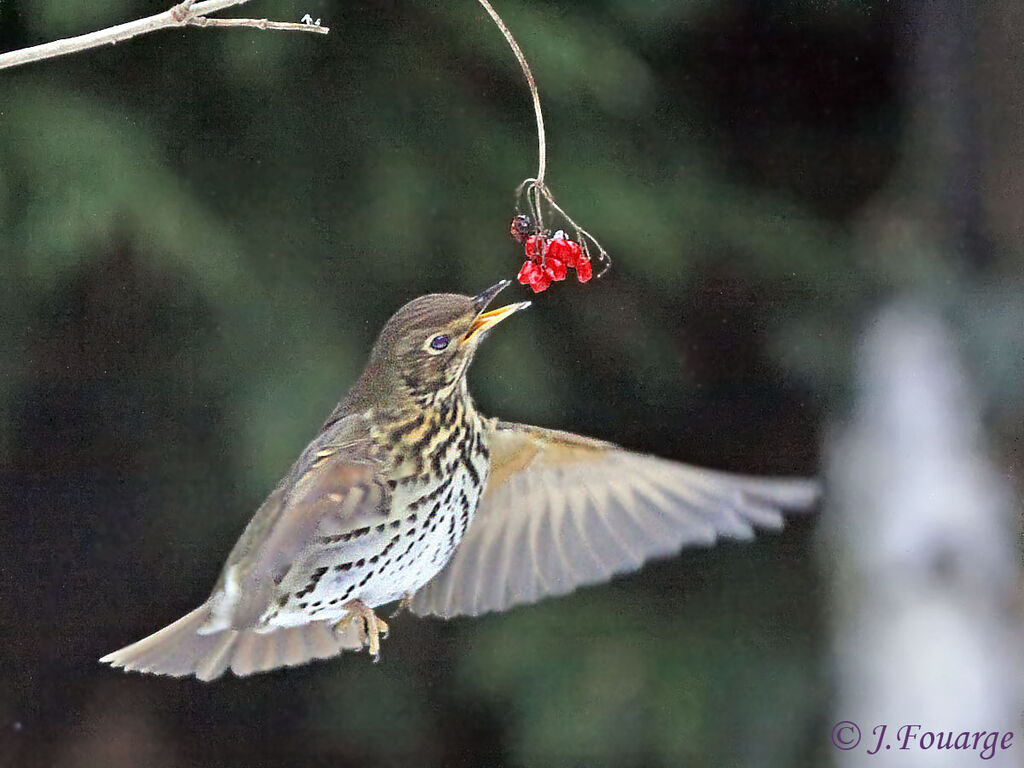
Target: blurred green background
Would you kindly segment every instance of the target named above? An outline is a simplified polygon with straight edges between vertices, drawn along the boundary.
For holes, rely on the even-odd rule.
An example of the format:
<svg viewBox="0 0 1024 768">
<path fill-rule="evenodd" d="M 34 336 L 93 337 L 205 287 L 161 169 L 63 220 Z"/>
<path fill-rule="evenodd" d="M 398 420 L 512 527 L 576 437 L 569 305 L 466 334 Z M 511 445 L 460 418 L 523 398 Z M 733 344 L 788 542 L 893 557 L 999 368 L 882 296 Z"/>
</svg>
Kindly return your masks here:
<svg viewBox="0 0 1024 768">
<path fill-rule="evenodd" d="M 830 760 L 824 585 L 814 562 L 814 519 L 796 520 L 783 534 L 664 560 L 606 586 L 479 620 L 397 619 L 378 666 L 362 655 L 215 685 L 122 674 L 96 664 L 97 657 L 159 628 L 204 600 L 236 535 L 355 377 L 381 324 L 403 301 L 434 290 L 473 293 L 517 272 L 523 253 L 506 235 L 516 184 L 536 169 L 536 139 L 523 79 L 504 42 L 476 2 L 263 0 L 234 14 L 295 21 L 307 12 L 332 28 L 329 37 L 236 30 L 179 30 L 0 73 L 0 675 L 0 764 L 23 766 L 819 766 Z M 815 474 L 830 416 L 843 407 L 850 345 L 868 307 L 897 287 L 924 291 L 961 321 L 991 400 L 991 424 L 1004 449 L 1021 440 L 1020 363 L 1021 294 L 1020 175 L 1015 152 L 968 152 L 969 168 L 928 151 L 948 120 L 915 90 L 914 8 L 879 0 L 496 0 L 535 68 L 549 121 L 549 182 L 565 208 L 604 242 L 616 263 L 603 281 L 555 286 L 487 343 L 470 377 L 481 410 L 508 418 L 579 431 L 680 460 L 746 473 Z M 0 1 L 0 51 L 17 48 L 165 10 L 159 2 Z M 1009 56 L 1009 6 L 980 3 L 964 28 L 981 43 L 944 65 L 964 78 L 959 92 L 1012 80 L 1021 55 Z M 960 103 L 971 148 L 1013 146 L 1019 95 Z M 964 192 L 952 202 L 929 189 Z"/>
</svg>

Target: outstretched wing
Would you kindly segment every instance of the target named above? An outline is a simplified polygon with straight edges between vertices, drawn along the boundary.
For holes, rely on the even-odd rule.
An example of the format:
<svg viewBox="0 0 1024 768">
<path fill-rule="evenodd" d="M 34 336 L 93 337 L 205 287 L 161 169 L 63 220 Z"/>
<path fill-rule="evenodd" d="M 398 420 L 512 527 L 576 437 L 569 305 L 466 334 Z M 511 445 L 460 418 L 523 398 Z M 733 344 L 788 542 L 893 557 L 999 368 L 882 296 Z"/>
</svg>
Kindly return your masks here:
<svg viewBox="0 0 1024 768">
<path fill-rule="evenodd" d="M 487 433 L 493 467 L 477 514 L 447 567 L 413 597 L 413 612 L 448 617 L 464 614 L 476 615 L 567 593 L 582 585 L 606 581 L 615 574 L 636 570 L 648 559 L 674 554 L 683 546 L 710 546 L 719 538 L 750 539 L 755 528 L 781 529 L 784 512 L 808 508 L 818 497 L 818 484 L 806 479 L 757 478 L 712 471 L 625 450 L 615 445 L 568 433 L 496 421 Z"/>
</svg>

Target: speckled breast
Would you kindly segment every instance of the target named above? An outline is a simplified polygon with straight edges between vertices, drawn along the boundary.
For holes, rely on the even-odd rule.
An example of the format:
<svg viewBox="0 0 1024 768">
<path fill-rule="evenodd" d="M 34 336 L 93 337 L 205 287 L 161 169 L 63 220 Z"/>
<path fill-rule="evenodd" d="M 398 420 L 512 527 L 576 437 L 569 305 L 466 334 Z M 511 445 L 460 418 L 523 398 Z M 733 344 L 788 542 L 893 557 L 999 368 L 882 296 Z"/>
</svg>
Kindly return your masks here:
<svg viewBox="0 0 1024 768">
<path fill-rule="evenodd" d="M 274 626 L 292 626 L 313 621 L 339 619 L 345 615 L 344 604 L 358 598 L 371 608 L 397 600 L 418 591 L 447 564 L 476 513 L 490 467 L 489 454 L 482 442 L 482 431 L 474 424 L 465 426 L 447 439 L 440 439 L 414 472 L 394 479 L 390 513 L 381 523 L 349 539 L 343 549 L 323 553 L 318 562 L 308 564 L 310 576 L 307 586 L 273 614 L 268 623 Z"/>
</svg>

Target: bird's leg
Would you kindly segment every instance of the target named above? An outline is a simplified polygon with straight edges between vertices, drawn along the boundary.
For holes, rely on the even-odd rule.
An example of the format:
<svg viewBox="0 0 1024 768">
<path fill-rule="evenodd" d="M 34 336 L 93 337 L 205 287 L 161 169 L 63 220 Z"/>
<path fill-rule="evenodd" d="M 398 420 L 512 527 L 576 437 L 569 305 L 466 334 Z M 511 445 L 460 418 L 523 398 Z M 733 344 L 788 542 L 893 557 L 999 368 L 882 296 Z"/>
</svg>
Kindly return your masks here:
<svg viewBox="0 0 1024 768">
<path fill-rule="evenodd" d="M 351 612 L 352 616 L 341 619 L 335 626 L 336 630 L 352 621 L 362 621 L 362 641 L 375 662 L 379 660 L 380 654 L 380 639 L 388 637 L 389 627 L 385 621 L 376 616 L 375 611 L 360 600 L 352 600 L 342 607 Z"/>
<path fill-rule="evenodd" d="M 394 618 L 403 612 L 410 610 L 412 601 L 412 594 L 410 593 L 403 596 L 397 608 L 390 614 L 389 618 Z"/>
</svg>

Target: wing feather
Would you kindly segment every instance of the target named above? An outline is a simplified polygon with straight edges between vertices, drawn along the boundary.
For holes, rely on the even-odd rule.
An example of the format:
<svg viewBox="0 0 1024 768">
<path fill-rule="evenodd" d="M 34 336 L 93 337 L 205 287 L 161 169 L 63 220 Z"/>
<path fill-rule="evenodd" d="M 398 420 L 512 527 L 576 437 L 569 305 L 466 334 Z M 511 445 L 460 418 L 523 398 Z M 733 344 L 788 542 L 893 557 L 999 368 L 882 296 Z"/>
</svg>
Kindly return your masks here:
<svg viewBox="0 0 1024 768">
<path fill-rule="evenodd" d="M 264 613 L 296 586 L 290 582 L 305 577 L 307 562 L 321 555 L 325 549 L 344 549 L 352 531 L 381 523 L 390 508 L 390 491 L 380 465 L 345 434 L 357 428 L 346 420 L 335 425 L 336 433 L 328 433 L 310 445 L 250 523 L 230 555 L 210 599 L 211 613 L 199 633 L 210 634 L 228 629 L 240 630 L 259 626 Z M 299 655 L 308 649 L 297 647 L 282 649 L 284 653 Z M 288 634 L 288 643 L 305 643 L 307 638 Z M 344 448 L 334 444 L 332 440 L 345 442 Z"/>
<path fill-rule="evenodd" d="M 581 527 L 585 524 L 589 533 L 594 534 L 589 538 L 592 546 L 596 544 L 601 548 L 595 550 L 603 565 L 609 568 L 612 574 L 638 567 L 642 562 L 642 557 L 638 549 L 629 546 L 615 521 L 609 519 L 608 499 L 609 489 L 606 483 L 598 484 L 581 484 L 581 489 L 590 503 L 586 517 L 580 516 Z"/>
<path fill-rule="evenodd" d="M 544 513 L 536 515 L 533 541 L 537 571 L 544 590 L 545 594 L 559 594 L 560 585 L 566 580 L 566 573 L 571 570 L 566 560 L 558 530 L 564 515 L 564 496 L 560 494 L 552 494 L 546 500 L 549 507 Z"/>
<path fill-rule="evenodd" d="M 562 495 L 568 509 L 567 524 L 562 530 L 563 536 L 563 547 L 574 551 L 577 567 L 575 572 L 580 584 L 595 580 L 603 580 L 611 576 L 611 572 L 603 563 L 596 549 L 591 542 L 586 522 L 588 502 L 584 494 L 563 494 Z"/>
</svg>

